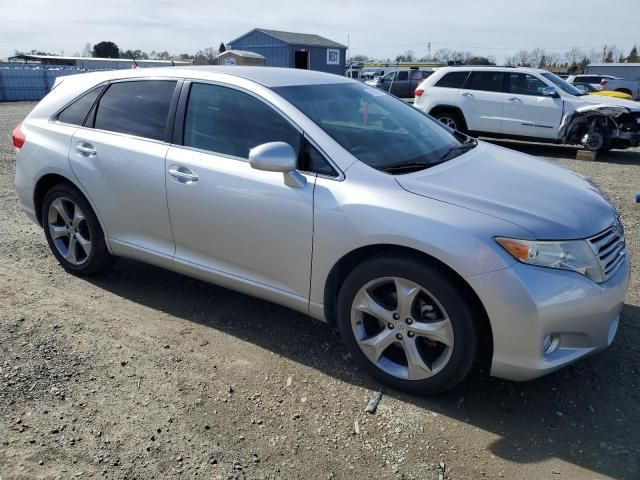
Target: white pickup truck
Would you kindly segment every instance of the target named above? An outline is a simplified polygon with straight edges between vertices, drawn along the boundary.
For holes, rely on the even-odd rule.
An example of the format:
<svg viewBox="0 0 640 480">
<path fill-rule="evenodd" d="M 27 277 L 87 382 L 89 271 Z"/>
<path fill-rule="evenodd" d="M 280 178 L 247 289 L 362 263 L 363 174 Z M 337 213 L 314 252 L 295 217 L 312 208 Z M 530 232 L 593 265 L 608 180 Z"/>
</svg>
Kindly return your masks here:
<svg viewBox="0 0 640 480">
<path fill-rule="evenodd" d="M 631 80 L 623 79 L 609 75 L 587 74 L 582 74 L 580 75 L 572 75 L 567 78 L 567 82 L 572 84 L 581 83 L 587 83 L 600 90 L 615 91 L 628 94 L 635 100 L 640 100 L 640 80 Z"/>
<path fill-rule="evenodd" d="M 441 68 L 421 83 L 415 91 L 415 107 L 439 120 L 450 128 L 480 136 L 501 137 L 568 144 L 582 145 L 593 151 L 633 147 L 640 145 L 640 103 L 632 101 L 602 96 L 586 95 L 554 74 L 542 69 L 502 67 L 479 67 L 457 66 Z"/>
</svg>

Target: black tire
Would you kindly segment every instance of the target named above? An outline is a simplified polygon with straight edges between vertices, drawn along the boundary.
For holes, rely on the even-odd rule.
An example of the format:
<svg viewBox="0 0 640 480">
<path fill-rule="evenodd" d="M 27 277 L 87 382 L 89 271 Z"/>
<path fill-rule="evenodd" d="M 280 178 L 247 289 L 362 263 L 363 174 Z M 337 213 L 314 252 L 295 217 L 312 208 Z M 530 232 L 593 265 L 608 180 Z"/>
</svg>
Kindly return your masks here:
<svg viewBox="0 0 640 480">
<path fill-rule="evenodd" d="M 46 194 L 42 203 L 41 217 L 46 239 L 52 252 L 60 264 L 68 272 L 80 276 L 89 276 L 101 273 L 108 269 L 113 263 L 115 259 L 109 252 L 106 245 L 103 231 L 93 210 L 83 195 L 73 186 L 66 184 L 56 184 Z M 84 236 L 90 238 L 91 245 L 90 251 L 80 264 L 71 263 L 62 254 L 52 238 L 49 226 L 49 211 L 52 204 L 57 200 L 70 201 L 79 207 L 85 217 L 81 227 Z"/>
<path fill-rule="evenodd" d="M 409 256 L 391 255 L 380 255 L 367 260 L 358 266 L 348 275 L 339 292 L 337 306 L 337 321 L 341 336 L 346 347 L 352 356 L 367 372 L 380 381 L 396 389 L 423 395 L 443 392 L 451 389 L 463 381 L 472 368 L 476 357 L 478 341 L 477 327 L 469 303 L 462 290 L 450 273 L 439 267 Z M 430 378 L 415 380 L 399 378 L 386 372 L 369 360 L 360 347 L 354 333 L 351 315 L 353 302 L 360 289 L 371 282 L 384 277 L 400 277 L 415 283 L 429 291 L 446 310 L 453 329 L 454 340 L 449 359 L 444 368 Z"/>
<path fill-rule="evenodd" d="M 448 109 L 444 109 L 440 110 L 437 110 L 432 116 L 445 125 L 449 127 L 462 133 L 466 133 L 467 131 L 466 124 L 463 118 L 457 111 Z"/>
</svg>

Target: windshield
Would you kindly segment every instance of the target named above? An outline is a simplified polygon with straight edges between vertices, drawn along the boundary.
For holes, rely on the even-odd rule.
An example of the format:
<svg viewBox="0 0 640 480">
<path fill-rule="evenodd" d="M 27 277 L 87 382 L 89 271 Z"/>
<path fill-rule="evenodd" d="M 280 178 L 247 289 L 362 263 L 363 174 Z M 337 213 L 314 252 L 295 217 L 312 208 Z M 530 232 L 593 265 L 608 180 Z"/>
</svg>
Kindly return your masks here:
<svg viewBox="0 0 640 480">
<path fill-rule="evenodd" d="M 586 94 L 582 92 L 569 83 L 554 74 L 549 72 L 546 72 L 541 75 L 553 83 L 565 92 L 571 95 L 578 96 L 582 96 Z"/>
<path fill-rule="evenodd" d="M 344 148 L 361 161 L 374 168 L 391 172 L 400 166 L 406 166 L 414 171 L 432 166 L 454 157 L 453 152 L 463 153 L 463 149 L 457 149 L 462 143 L 445 127 L 413 107 L 380 90 L 361 83 L 334 84 L 279 87 L 273 89 L 305 114 Z M 457 133 L 464 142 L 468 137 Z M 466 142 L 471 146 L 476 143 Z"/>
</svg>

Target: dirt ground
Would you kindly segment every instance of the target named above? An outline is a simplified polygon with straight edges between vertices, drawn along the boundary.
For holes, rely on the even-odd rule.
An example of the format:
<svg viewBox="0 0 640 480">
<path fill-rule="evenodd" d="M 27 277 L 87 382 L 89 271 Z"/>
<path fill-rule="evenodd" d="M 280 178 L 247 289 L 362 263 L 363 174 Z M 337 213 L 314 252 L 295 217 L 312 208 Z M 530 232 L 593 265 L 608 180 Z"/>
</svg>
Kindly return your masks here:
<svg viewBox="0 0 640 480">
<path fill-rule="evenodd" d="M 640 250 L 640 206 L 633 201 L 640 188 L 640 151 L 611 152 L 596 162 L 575 161 L 575 149 L 502 143 L 536 155 L 545 156 L 594 179 L 620 208 L 634 260 L 632 282 L 617 338 L 611 348 L 556 373 L 529 383 L 507 382 L 477 374 L 451 393 L 424 399 L 387 389 L 376 414 L 365 413 L 364 408 L 378 385 L 352 365 L 334 329 L 287 309 L 137 262 L 121 260 L 108 275 L 90 280 L 73 277 L 62 270 L 49 252 L 42 231 L 21 213 L 13 186 L 15 160 L 10 139 L 11 131 L 34 104 L 0 104 L 0 479 L 46 478 L 173 479 L 209 478 L 392 479 L 640 479 L 640 287 L 638 277 Z"/>
</svg>

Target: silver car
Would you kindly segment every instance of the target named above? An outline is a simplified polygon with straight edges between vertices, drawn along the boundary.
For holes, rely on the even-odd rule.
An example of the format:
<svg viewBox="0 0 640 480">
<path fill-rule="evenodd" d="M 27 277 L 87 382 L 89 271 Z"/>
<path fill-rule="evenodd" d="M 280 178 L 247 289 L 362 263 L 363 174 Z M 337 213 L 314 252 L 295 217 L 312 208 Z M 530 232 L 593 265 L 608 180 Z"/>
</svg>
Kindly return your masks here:
<svg viewBox="0 0 640 480">
<path fill-rule="evenodd" d="M 394 387 L 421 394 L 451 389 L 467 376 L 476 361 L 488 359 L 492 376 L 522 381 L 543 375 L 609 345 L 616 334 L 630 271 L 622 226 L 614 206 L 592 182 L 565 169 L 513 151 L 480 142 L 448 128 L 385 92 L 346 78 L 316 72 L 262 67 L 171 68 L 92 73 L 64 78 L 13 133 L 17 153 L 16 188 L 23 210 L 42 227 L 53 254 L 68 272 L 87 276 L 104 271 L 119 256 L 137 259 L 275 302 L 338 326 L 349 353 L 369 374 Z"/>
</svg>

